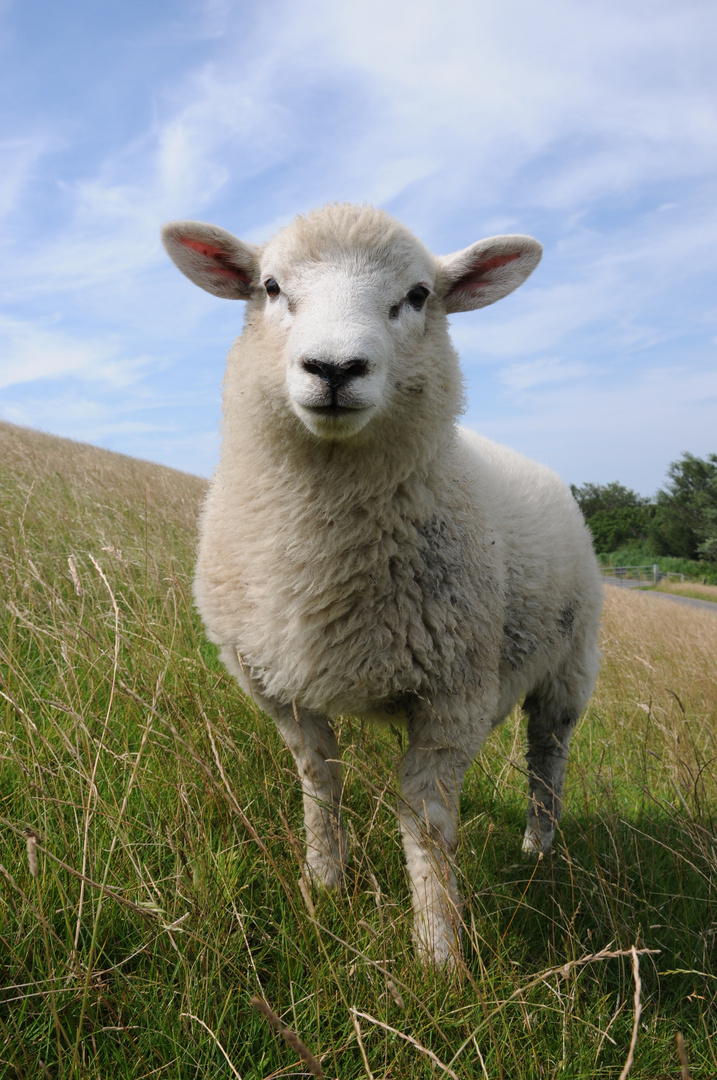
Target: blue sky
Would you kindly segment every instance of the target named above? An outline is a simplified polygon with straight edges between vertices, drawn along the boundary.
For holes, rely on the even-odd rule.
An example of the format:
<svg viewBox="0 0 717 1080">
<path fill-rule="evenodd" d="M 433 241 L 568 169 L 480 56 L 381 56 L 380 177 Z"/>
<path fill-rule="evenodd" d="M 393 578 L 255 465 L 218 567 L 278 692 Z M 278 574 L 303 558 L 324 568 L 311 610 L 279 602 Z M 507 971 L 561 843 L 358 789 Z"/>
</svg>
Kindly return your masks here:
<svg viewBox="0 0 717 1080">
<path fill-rule="evenodd" d="M 408 225 L 440 255 L 497 232 L 529 232 L 546 246 L 543 261 L 525 287 L 492 308 L 451 317 L 454 337 L 463 359 L 468 395 L 467 424 L 552 466 L 570 483 L 620 481 L 651 495 L 681 452 L 717 453 L 717 7 L 712 0 L 455 0 L 449 5 L 403 0 L 275 0 L 266 6 L 232 0 L 69 0 L 65 3 L 0 1 L 0 417 L 207 475 L 216 460 L 223 357 L 242 324 L 241 305 L 204 295 L 178 273 L 159 246 L 159 228 L 167 219 L 192 218 L 213 222 L 258 243 L 300 212 L 334 199 L 380 204 Z"/>
</svg>

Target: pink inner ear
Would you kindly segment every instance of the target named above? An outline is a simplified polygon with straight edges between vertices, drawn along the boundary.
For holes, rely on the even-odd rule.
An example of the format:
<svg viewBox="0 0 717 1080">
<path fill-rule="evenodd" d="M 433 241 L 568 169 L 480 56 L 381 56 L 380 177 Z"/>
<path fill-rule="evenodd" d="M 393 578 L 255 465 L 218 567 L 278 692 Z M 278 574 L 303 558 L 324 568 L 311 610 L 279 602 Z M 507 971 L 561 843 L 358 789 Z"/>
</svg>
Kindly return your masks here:
<svg viewBox="0 0 717 1080">
<path fill-rule="evenodd" d="M 191 249 L 207 257 L 211 258 L 226 259 L 226 255 L 219 247 L 213 246 L 205 242 L 183 237 L 178 239 L 182 245 Z"/>
<path fill-rule="evenodd" d="M 228 255 L 220 247 L 210 244 L 205 241 L 194 240 L 187 237 L 182 237 L 178 239 L 182 245 L 189 248 L 207 258 L 224 265 L 206 267 L 209 272 L 220 277 L 238 279 L 244 283 L 249 284 L 250 280 L 248 275 L 240 268 L 231 263 Z"/>
<path fill-rule="evenodd" d="M 490 284 L 489 276 L 492 271 L 520 258 L 520 252 L 511 254 L 497 255 L 479 263 L 457 282 L 455 288 L 460 289 L 478 289 L 483 288 Z"/>
<path fill-rule="evenodd" d="M 476 274 L 484 274 L 494 269 L 507 264 L 519 258 L 521 253 L 512 253 L 514 254 L 497 255 L 479 264 L 476 270 Z"/>
</svg>

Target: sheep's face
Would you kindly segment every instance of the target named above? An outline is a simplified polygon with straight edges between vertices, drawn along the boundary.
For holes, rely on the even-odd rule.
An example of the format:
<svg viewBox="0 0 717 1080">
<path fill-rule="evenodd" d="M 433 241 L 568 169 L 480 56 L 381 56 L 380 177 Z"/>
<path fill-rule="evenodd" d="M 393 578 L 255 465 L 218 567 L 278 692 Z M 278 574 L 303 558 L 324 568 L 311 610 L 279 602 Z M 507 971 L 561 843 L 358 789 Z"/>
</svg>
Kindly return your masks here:
<svg viewBox="0 0 717 1080">
<path fill-rule="evenodd" d="M 426 331 L 426 307 L 435 287 L 436 263 L 419 250 L 398 270 L 358 253 L 308 261 L 287 257 L 280 244 L 268 246 L 260 261 L 260 280 L 265 294 L 263 316 L 283 344 L 287 395 L 292 409 L 314 436 L 341 440 L 355 435 L 388 406 L 395 377 Z"/>
<path fill-rule="evenodd" d="M 164 227 L 163 240 L 172 259 L 191 280 L 217 296 L 251 301 L 253 326 L 262 319 L 282 355 L 271 358 L 283 365 L 286 403 L 315 437 L 334 440 L 353 437 L 390 406 L 393 393 L 414 378 L 418 348 L 426 333 L 430 313 L 452 313 L 486 306 L 505 296 L 524 281 L 540 260 L 541 246 L 526 236 L 492 237 L 449 256 L 434 258 L 413 235 L 380 210 L 342 205 L 325 207 L 285 228 L 263 249 L 247 244 L 218 227 L 194 222 L 176 222 Z"/>
</svg>

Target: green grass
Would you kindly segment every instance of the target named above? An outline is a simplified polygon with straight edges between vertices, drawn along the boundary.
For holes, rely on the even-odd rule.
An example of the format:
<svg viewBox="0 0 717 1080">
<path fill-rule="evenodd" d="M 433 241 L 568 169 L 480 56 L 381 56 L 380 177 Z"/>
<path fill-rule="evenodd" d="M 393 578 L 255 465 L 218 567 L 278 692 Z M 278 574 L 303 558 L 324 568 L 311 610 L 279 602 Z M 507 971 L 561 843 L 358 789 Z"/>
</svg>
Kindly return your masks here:
<svg viewBox="0 0 717 1080">
<path fill-rule="evenodd" d="M 459 870 L 466 899 L 463 965 L 453 974 L 421 969 L 413 956 L 408 892 L 395 810 L 401 738 L 343 718 L 339 721 L 353 857 L 344 894 L 314 895 L 310 913 L 298 884 L 301 861 L 301 802 L 292 762 L 272 725 L 254 710 L 220 666 L 192 607 L 190 581 L 202 480 L 0 423 L 0 839 L 0 1077 L 125 1080 L 309 1075 L 297 1051 L 249 1003 L 259 995 L 320 1060 L 326 1077 L 424 1078 L 446 1075 L 427 1051 L 461 1078 L 619 1077 L 627 1059 L 636 1011 L 632 945 L 640 949 L 641 1012 L 631 1076 L 654 1080 L 681 1075 L 674 1036 L 683 1033 L 693 1080 L 717 1074 L 715 921 L 717 772 L 717 622 L 712 613 L 676 608 L 615 590 L 608 596 L 600 684 L 574 741 L 566 811 L 554 854 L 532 865 L 519 856 L 525 804 L 521 720 L 517 712 L 491 739 L 468 776 L 463 796 Z M 38 835 L 39 875 L 31 874 L 26 829 Z"/>
</svg>

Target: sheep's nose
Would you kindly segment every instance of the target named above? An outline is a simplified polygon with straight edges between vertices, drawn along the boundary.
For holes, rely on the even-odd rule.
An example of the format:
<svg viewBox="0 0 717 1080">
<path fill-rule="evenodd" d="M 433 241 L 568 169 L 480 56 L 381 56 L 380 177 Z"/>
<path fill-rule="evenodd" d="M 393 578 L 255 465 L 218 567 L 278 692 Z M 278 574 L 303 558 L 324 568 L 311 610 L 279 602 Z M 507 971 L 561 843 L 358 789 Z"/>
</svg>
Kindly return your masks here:
<svg viewBox="0 0 717 1080">
<path fill-rule="evenodd" d="M 344 362 L 327 361 L 313 358 L 305 358 L 302 362 L 302 367 L 307 373 L 318 376 L 327 386 L 330 390 L 334 391 L 339 389 L 352 379 L 366 375 L 368 368 L 368 362 L 362 358 L 352 358 Z"/>
</svg>

